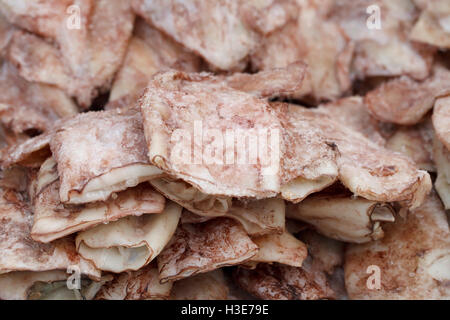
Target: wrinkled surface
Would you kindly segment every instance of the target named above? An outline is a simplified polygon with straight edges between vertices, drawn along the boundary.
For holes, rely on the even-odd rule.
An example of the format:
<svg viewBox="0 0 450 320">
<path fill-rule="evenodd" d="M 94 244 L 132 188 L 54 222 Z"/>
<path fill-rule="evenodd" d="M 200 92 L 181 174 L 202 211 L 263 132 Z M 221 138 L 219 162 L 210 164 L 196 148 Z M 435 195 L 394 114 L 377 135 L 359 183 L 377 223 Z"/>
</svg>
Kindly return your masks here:
<svg viewBox="0 0 450 320">
<path fill-rule="evenodd" d="M 287 108 L 287 114 L 292 117 L 298 117 L 316 129 L 324 139 L 340 155 L 336 158 L 339 174 L 339 180 L 354 194 L 370 200 L 386 202 L 399 201 L 404 201 L 408 206 L 417 207 L 431 188 L 431 182 L 428 173 L 417 169 L 412 161 L 405 157 L 388 150 L 372 142 L 361 134 L 333 120 L 323 113 L 296 106 L 279 105 L 272 105 L 278 108 Z"/>
<path fill-rule="evenodd" d="M 147 24 L 143 20 L 138 19 L 135 25 L 134 34 L 129 44 L 123 64 L 114 79 L 109 99 L 109 106 L 112 106 L 111 101 L 115 101 L 122 98 L 128 97 L 131 102 L 137 101 L 145 88 L 152 75 L 161 70 L 172 68 L 192 72 L 202 71 L 202 62 L 200 58 L 183 47 L 161 32 Z"/>
<path fill-rule="evenodd" d="M 156 213 L 161 213 L 164 208 L 165 199 L 159 194 L 147 183 L 143 183 L 135 187 L 126 190 L 119 193 L 105 202 L 96 202 L 88 204 L 75 206 L 65 206 L 60 202 L 59 191 L 59 181 L 57 180 L 46 184 L 36 193 L 34 200 L 34 221 L 31 236 L 36 240 L 43 242 L 48 242 L 85 229 L 91 228 L 101 223 L 108 223 L 127 216 L 138 216 L 143 214 Z M 57 178 L 56 165 L 50 170 L 55 171 Z"/>
<path fill-rule="evenodd" d="M 213 217 L 222 216 L 228 212 L 232 203 L 232 199 L 229 197 L 223 197 L 205 194 L 191 185 L 181 180 L 174 180 L 167 177 L 160 178 L 150 180 L 150 183 L 155 189 L 167 198 L 177 203 L 187 209 L 202 216 Z"/>
<path fill-rule="evenodd" d="M 195 211 L 195 214 L 189 211 L 185 210 L 180 221 L 183 223 L 200 223 L 214 218 L 220 216 L 233 219 L 241 223 L 247 233 L 252 236 L 260 236 L 268 234 L 279 234 L 284 231 L 285 223 L 285 204 L 282 199 L 274 198 L 269 198 L 269 199 L 241 201 L 236 199 L 230 199 L 231 206 L 224 211 L 217 215 L 212 215 L 208 210 L 204 211 Z M 185 207 L 190 208 L 190 205 L 181 204 Z"/>
<path fill-rule="evenodd" d="M 9 54 L 10 59 L 20 67 L 21 73 L 27 80 L 40 82 L 55 85 L 63 89 L 70 95 L 76 97 L 81 106 L 88 107 L 95 96 L 109 87 L 114 74 L 120 66 L 125 55 L 128 41 L 132 33 L 134 18 L 129 2 L 117 0 L 83 0 L 77 3 L 80 20 L 79 28 L 67 26 L 74 22 L 71 16 L 75 12 L 66 10 L 75 3 L 71 0 L 57 1 L 53 0 L 20 2 L 5 0 L 0 3 L 0 10 L 10 22 L 38 35 L 55 41 L 57 45 L 52 45 L 37 37 L 23 33 L 18 33 Z"/>
<path fill-rule="evenodd" d="M 275 195 L 279 188 L 278 173 L 278 157 L 277 150 L 270 150 L 262 155 L 255 154 L 255 159 L 246 158 L 255 144 L 238 142 L 248 136 L 258 139 L 258 131 L 260 139 L 267 138 L 269 132 L 274 141 L 270 146 L 276 148 L 280 145 L 275 136 L 279 129 L 279 123 L 266 102 L 246 93 L 234 90 L 206 74 L 187 74 L 179 72 L 166 72 L 154 77 L 140 102 L 144 123 L 145 135 L 148 145 L 150 162 L 170 174 L 184 180 L 206 194 L 246 197 L 259 197 Z M 235 135 L 225 148 L 227 129 Z"/>
<path fill-rule="evenodd" d="M 356 198 L 338 195 L 329 197 L 318 195 L 314 195 L 297 204 L 288 206 L 287 215 L 289 218 L 296 219 L 306 222 L 314 226 L 318 232 L 330 238 L 348 242 L 362 243 L 376 240 L 383 237 L 382 222 L 390 222 L 394 221 L 394 211 L 392 207 L 386 204 L 379 203 L 361 198 Z"/>
<path fill-rule="evenodd" d="M 347 37 L 355 43 L 354 59 L 352 63 L 352 73 L 359 78 L 378 76 L 394 76 L 407 75 L 415 79 L 423 79 L 429 75 L 434 50 L 422 44 L 409 41 L 409 35 L 417 16 L 417 11 L 412 0 L 398 0 L 394 1 L 386 0 L 341 0 L 335 2 L 331 10 L 331 20 L 337 23 L 342 29 Z M 379 29 L 372 27 L 377 17 L 375 12 L 367 13 L 367 7 L 375 5 L 379 7 L 381 24 Z"/>
<path fill-rule="evenodd" d="M 157 267 L 152 264 L 136 271 L 123 273 L 116 275 L 114 279 L 103 286 L 102 287 L 95 297 L 96 300 L 139 300 L 168 299 L 172 288 L 172 283 L 170 282 L 163 284 L 159 282 Z"/>
<path fill-rule="evenodd" d="M 257 236 L 276 233 L 279 234 L 284 231 L 285 223 L 285 204 L 283 200 L 278 198 L 268 198 L 268 199 L 244 201 L 233 200 L 233 204 L 225 216 L 235 219 L 241 223 L 248 234 L 253 236 Z"/>
<path fill-rule="evenodd" d="M 17 164 L 28 167 L 39 167 L 50 155 L 50 150 L 49 145 L 51 138 L 51 133 L 44 133 L 35 137 L 26 139 L 13 144 L 3 150 L 0 154 L 1 166 L 4 168 L 10 167 Z"/>
<path fill-rule="evenodd" d="M 377 119 L 382 121 L 394 123 L 402 125 L 412 125 L 421 121 L 428 112 L 433 108 L 436 98 L 449 92 L 450 82 L 450 71 L 440 66 L 433 68 L 433 74 L 428 78 L 422 81 L 417 81 L 407 76 L 403 76 L 383 83 L 377 88 L 366 95 L 365 99 L 365 103 L 370 113 Z"/>
<path fill-rule="evenodd" d="M 41 132 L 48 131 L 52 126 L 55 121 L 61 118 L 74 115 L 78 112 L 77 108 L 71 99 L 62 91 L 58 89 L 47 85 L 30 82 L 19 76 L 17 69 L 7 62 L 1 62 L 0 71 L 0 89 L 2 93 L 0 100 L 0 123 L 16 134 L 31 132 Z"/>
<path fill-rule="evenodd" d="M 327 18 L 330 1 L 320 4 L 313 0 L 296 1 L 300 11 L 297 18 L 289 21 L 282 27 L 262 39 L 259 48 L 251 55 L 251 63 L 254 70 L 263 70 L 278 67 L 284 67 L 296 61 L 304 61 L 308 66 L 308 74 L 305 80 L 308 84 L 290 96 L 295 97 L 310 96 L 315 100 L 333 100 L 337 98 L 349 89 L 351 83 L 350 72 L 350 66 L 353 50 L 353 46 L 336 24 Z"/>
<path fill-rule="evenodd" d="M 114 191 L 120 191 L 133 186 L 144 180 L 148 180 L 157 174 L 149 176 L 140 176 L 137 172 L 136 176 L 127 176 L 114 183 L 107 180 L 106 176 L 117 170 L 135 165 L 141 165 L 146 169 L 151 169 L 147 156 L 147 149 L 143 133 L 141 115 L 135 110 L 113 110 L 100 112 L 92 112 L 81 114 L 67 122 L 55 132 L 51 140 L 50 145 L 53 155 L 58 165 L 57 169 L 60 177 L 60 202 L 77 203 L 89 202 L 97 200 L 106 200 Z M 94 183 L 96 177 L 105 186 L 100 186 L 89 195 L 86 201 L 83 197 L 84 190 L 90 182 Z"/>
<path fill-rule="evenodd" d="M 252 238 L 252 241 L 259 247 L 258 253 L 253 257 L 251 259 L 250 263 L 254 262 L 258 263 L 260 262 L 271 263 L 275 262 L 296 267 L 301 267 L 303 262 L 307 256 L 307 248 L 305 244 L 297 239 L 287 231 L 286 231 L 281 234 L 271 234 Z"/>
<path fill-rule="evenodd" d="M 199 224 L 181 224 L 177 229 L 173 238 L 169 244 L 161 253 L 157 259 L 161 282 L 182 279 L 200 273 L 204 273 L 225 266 L 238 264 L 249 259 L 257 253 L 258 248 L 251 240 L 239 224 L 229 219 L 220 218 Z"/>
<path fill-rule="evenodd" d="M 174 234 L 178 224 L 182 209 L 174 203 L 168 202 L 165 207 L 163 212 L 158 214 L 144 214 L 140 216 L 128 216 L 107 224 L 102 224 L 77 234 L 76 241 L 77 250 L 81 256 L 93 262 L 99 269 L 116 273 L 128 271 L 135 271 L 149 264 L 162 251 Z"/>
<path fill-rule="evenodd" d="M 360 245 L 351 245 L 347 248 L 345 262 L 345 276 L 348 293 L 351 299 L 449 299 L 450 295 L 449 283 L 450 279 L 450 241 L 448 221 L 441 204 L 435 194 L 431 194 L 422 206 L 410 212 L 407 219 L 400 218 L 393 224 L 387 225 L 385 229 L 385 237 L 378 241 Z M 369 290 L 366 283 L 373 272 L 365 272 L 370 265 L 379 266 L 381 273 L 381 286 L 379 290 Z"/>
<path fill-rule="evenodd" d="M 220 2 L 195 0 L 184 1 L 176 0 L 159 0 L 155 1 L 143 0 L 133 0 L 133 7 L 138 14 L 185 46 L 189 49 L 201 55 L 204 59 L 217 68 L 226 70 L 236 68 L 240 63 L 257 45 L 256 33 L 246 26 L 240 14 L 240 1 L 225 0 Z"/>
<path fill-rule="evenodd" d="M 45 271 L 61 269 L 65 270 L 70 266 L 75 265 L 79 267 L 81 272 L 85 274 L 96 278 L 100 276 L 99 271 L 91 264 L 79 256 L 76 251 L 73 239 L 69 238 L 65 238 L 49 244 L 44 244 L 36 242 L 30 237 L 30 233 L 33 217 L 29 207 L 22 199 L 20 195 L 14 192 L 5 190 L 0 190 L 0 218 L 1 222 L 0 227 L 0 244 L 2 254 L 0 258 L 0 273 L 4 273 L 14 271 Z"/>
</svg>

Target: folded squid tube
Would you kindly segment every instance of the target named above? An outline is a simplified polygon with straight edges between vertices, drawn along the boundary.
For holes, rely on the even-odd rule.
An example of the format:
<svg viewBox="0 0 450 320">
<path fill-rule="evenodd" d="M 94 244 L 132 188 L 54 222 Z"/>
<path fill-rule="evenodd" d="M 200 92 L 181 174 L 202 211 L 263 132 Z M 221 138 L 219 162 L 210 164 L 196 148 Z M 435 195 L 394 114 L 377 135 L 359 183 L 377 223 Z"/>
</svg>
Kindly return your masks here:
<svg viewBox="0 0 450 320">
<path fill-rule="evenodd" d="M 181 213 L 181 207 L 174 203 L 169 202 L 162 213 L 153 215 L 131 216 L 123 218 L 105 225 L 101 225 L 78 234 L 76 238 L 76 247 L 79 254 L 102 270 L 118 273 L 131 270 L 137 270 L 151 262 L 163 249 L 169 241 L 174 233 L 177 226 Z"/>
<path fill-rule="evenodd" d="M 155 188 L 169 199 L 177 203 L 190 211 L 187 214 L 192 222 L 202 222 L 216 217 L 225 216 L 231 218 L 240 222 L 248 234 L 253 236 L 274 233 L 282 233 L 284 229 L 285 215 L 285 202 L 281 199 L 273 198 L 258 200 L 241 201 L 227 197 L 220 197 L 212 195 L 207 195 L 189 184 L 181 180 L 171 180 L 168 178 L 159 178 L 149 181 Z"/>
<path fill-rule="evenodd" d="M 431 179 L 427 171 L 419 170 L 411 159 L 386 149 L 378 143 L 373 142 L 361 133 L 334 119 L 321 110 L 313 110 L 283 103 L 272 103 L 271 106 L 288 134 L 284 142 L 284 148 L 288 150 L 281 159 L 282 177 L 282 185 L 299 177 L 314 180 L 326 176 L 334 178 L 339 181 L 354 194 L 363 198 L 379 202 L 388 203 L 401 201 L 404 206 L 413 209 L 420 205 L 431 189 Z M 309 193 L 319 191 L 320 187 L 305 193 L 291 196 L 287 200 L 298 203 Z M 323 189 L 328 185 L 324 184 Z"/>
<path fill-rule="evenodd" d="M 232 207 L 230 209 L 223 217 L 229 218 L 235 220 L 241 224 L 249 236 L 262 236 L 268 234 L 282 234 L 285 228 L 285 204 L 282 199 L 274 198 L 267 199 L 248 201 L 246 202 L 235 200 Z M 213 216 L 195 214 L 185 210 L 181 219 L 181 223 L 201 223 L 216 218 Z"/>
<path fill-rule="evenodd" d="M 252 236 L 260 236 L 268 234 L 280 234 L 284 232 L 285 226 L 285 212 L 286 206 L 284 200 L 277 198 L 270 198 L 266 199 L 249 201 L 235 201 L 230 209 L 227 213 L 227 216 L 241 223 L 247 233 Z"/>
<path fill-rule="evenodd" d="M 335 170 L 330 170 L 329 174 L 324 173 L 323 175 L 315 179 L 307 179 L 303 177 L 298 177 L 281 186 L 281 196 L 287 200 L 295 203 L 299 202 L 305 198 L 310 194 L 320 191 L 334 183 L 336 180 L 336 172 L 332 172 Z"/>
<path fill-rule="evenodd" d="M 318 232 L 328 237 L 338 240 L 356 243 L 363 243 L 382 238 L 384 234 L 382 227 L 383 222 L 392 222 L 395 220 L 393 207 L 389 204 L 368 200 L 362 198 L 313 196 L 296 205 L 289 205 L 286 213 L 288 218 L 297 219 L 306 222 L 314 226 Z"/>
<path fill-rule="evenodd" d="M 140 183 L 148 180 L 162 173 L 158 168 L 144 164 L 134 164 L 121 168 L 117 168 L 102 176 L 94 178 L 83 188 L 82 193 L 74 190 L 69 193 L 70 202 L 75 204 L 80 203 L 85 203 L 107 199 L 112 193 L 126 189 L 126 188 L 135 186 Z M 130 179 L 127 177 L 135 177 L 137 178 Z"/>
<path fill-rule="evenodd" d="M 205 194 L 193 186 L 181 180 L 172 180 L 166 177 L 154 179 L 149 182 L 157 189 L 157 190 L 168 198 L 193 212 L 203 216 L 221 216 L 227 213 L 231 205 L 232 198 L 228 197 L 221 197 Z"/>
<path fill-rule="evenodd" d="M 313 125 L 301 114 L 296 112 L 299 107 L 278 102 L 271 102 L 271 106 L 273 110 L 277 115 L 283 127 L 284 134 L 283 139 L 285 149 L 281 161 L 281 175 L 280 196 L 284 199 L 296 203 L 300 202 L 310 194 L 320 191 L 335 182 L 338 178 L 338 167 L 336 162 L 337 152 L 336 146 L 328 140 L 323 138 L 321 132 Z"/>
<path fill-rule="evenodd" d="M 33 221 L 33 215 L 27 202 L 24 201 L 22 195 L 11 190 L 4 190 L 0 189 L 0 219 L 2 222 L 0 225 L 0 234 L 9 236 L 3 237 L 0 243 L 0 274 L 15 272 L 29 271 L 40 272 L 56 270 L 65 270 L 70 267 L 77 266 L 81 274 L 93 279 L 99 280 L 102 272 L 96 268 L 93 264 L 83 258 L 77 253 L 73 239 L 69 237 L 58 239 L 50 243 L 41 243 L 33 241 L 30 235 Z"/>
<path fill-rule="evenodd" d="M 276 140 L 280 125 L 275 115 L 267 110 L 267 101 L 245 92 L 233 89 L 221 80 L 210 74 L 198 74 L 171 71 L 155 75 L 149 83 L 146 91 L 139 103 L 141 110 L 150 163 L 163 170 L 166 174 L 189 183 L 204 193 L 221 197 L 262 198 L 277 196 L 279 189 L 278 161 L 274 161 L 278 155 L 279 145 Z M 188 160 L 191 149 L 191 133 L 200 123 L 204 131 L 212 129 L 224 132 L 228 129 L 241 130 L 244 134 L 239 139 L 247 137 L 256 138 L 270 135 L 273 146 L 265 152 L 256 154 L 255 159 L 242 165 L 233 160 L 233 164 L 218 162 L 202 161 L 198 164 Z M 234 121 L 229 115 L 238 113 L 245 121 Z M 189 104 L 191 112 L 181 112 L 180 106 Z M 175 94 L 181 90 L 187 94 L 180 96 Z M 230 106 L 225 110 L 228 116 L 224 117 L 225 105 Z M 249 129 L 247 122 L 252 124 Z M 208 142 L 208 148 L 213 146 Z M 235 141 L 239 143 L 237 135 Z M 261 164 L 265 167 L 261 170 Z"/>
<path fill-rule="evenodd" d="M 80 204 L 98 201 L 105 201 L 115 192 L 121 191 L 160 176 L 162 172 L 156 167 L 149 164 L 147 156 L 147 146 L 144 138 L 142 121 L 140 112 L 134 109 L 128 110 L 112 110 L 100 112 L 91 112 L 80 114 L 61 125 L 52 137 L 50 143 L 50 147 L 58 169 L 60 184 L 59 192 L 61 202 L 68 204 Z"/>
<path fill-rule="evenodd" d="M 66 206 L 60 202 L 59 195 L 59 185 L 58 175 L 56 169 L 56 162 L 50 157 L 42 166 L 37 176 L 35 191 L 33 196 L 34 202 L 34 218 L 31 236 L 35 241 L 45 242 L 49 242 L 54 240 L 79 231 L 94 227 L 99 224 L 112 222 L 127 216 L 139 216 L 143 214 L 159 214 L 164 210 L 165 198 L 159 194 L 147 183 L 143 183 L 137 186 L 118 193 L 114 196 L 104 202 L 98 202 L 73 206 Z"/>
</svg>

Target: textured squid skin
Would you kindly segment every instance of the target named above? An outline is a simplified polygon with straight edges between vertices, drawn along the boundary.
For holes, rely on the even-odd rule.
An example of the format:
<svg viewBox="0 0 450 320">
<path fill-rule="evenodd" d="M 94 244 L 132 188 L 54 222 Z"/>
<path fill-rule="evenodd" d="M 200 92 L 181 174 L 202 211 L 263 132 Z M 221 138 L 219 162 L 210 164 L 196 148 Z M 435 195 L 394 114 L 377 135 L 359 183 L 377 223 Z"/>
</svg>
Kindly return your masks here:
<svg viewBox="0 0 450 320">
<path fill-rule="evenodd" d="M 239 264 L 253 257 L 258 251 L 257 245 L 253 243 L 240 224 L 232 220 L 224 218 L 219 218 L 199 224 L 182 224 L 178 227 L 174 236 L 169 244 L 161 253 L 157 258 L 161 281 L 178 280 L 200 273 L 204 273 L 225 266 Z"/>
<path fill-rule="evenodd" d="M 117 170 L 140 166 L 151 169 L 147 156 L 147 149 L 143 131 L 143 126 L 140 113 L 134 109 L 118 110 L 83 113 L 67 121 L 56 130 L 51 139 L 50 146 L 53 156 L 58 165 L 57 167 L 60 178 L 60 194 L 61 202 L 67 203 L 82 202 L 91 202 L 97 200 L 106 200 L 113 191 L 120 191 L 138 184 L 141 177 L 137 176 L 127 176 L 126 181 L 122 181 L 115 186 L 110 186 L 106 182 L 104 188 L 107 194 L 92 195 L 93 199 L 84 200 L 82 196 L 87 196 L 84 189 L 97 178 L 102 178 L 108 175 L 112 176 Z M 76 200 L 72 199 L 77 196 Z"/>
<path fill-rule="evenodd" d="M 20 194 L 10 190 L 0 190 L 0 244 L 2 252 L 0 259 L 0 274 L 13 271 L 48 271 L 61 269 L 66 270 L 69 266 L 78 265 L 82 273 L 96 279 L 100 277 L 100 272 L 89 262 L 84 259 L 77 253 L 73 238 L 68 237 L 51 243 L 45 244 L 34 241 L 30 235 L 33 219 L 31 209 Z"/>
<path fill-rule="evenodd" d="M 8 57 L 11 61 L 20 68 L 21 75 L 28 80 L 56 86 L 63 90 L 70 96 L 75 98 L 80 106 L 87 109 L 98 94 L 109 90 L 114 76 L 121 65 L 125 56 L 128 43 L 132 33 L 135 16 L 128 1 L 112 0 L 83 0 L 77 3 L 80 25 L 69 26 L 72 18 L 66 12 L 74 3 L 70 0 L 57 1 L 49 0 L 34 2 L 21 2 L 5 0 L 0 3 L 0 12 L 13 24 L 29 32 L 15 32 Z M 53 45 L 46 40 L 54 41 Z"/>
<path fill-rule="evenodd" d="M 440 201 L 434 191 L 420 207 L 409 212 L 406 218 L 399 217 L 396 222 L 385 226 L 385 236 L 380 240 L 365 244 L 352 244 L 347 247 L 345 258 L 345 281 L 348 294 L 351 299 L 450 299 L 449 283 L 450 279 L 450 235 L 447 217 Z M 380 272 L 380 288 L 378 289 L 368 286 L 369 276 L 372 276 L 373 271 L 367 272 L 369 266 L 378 267 Z"/>
</svg>

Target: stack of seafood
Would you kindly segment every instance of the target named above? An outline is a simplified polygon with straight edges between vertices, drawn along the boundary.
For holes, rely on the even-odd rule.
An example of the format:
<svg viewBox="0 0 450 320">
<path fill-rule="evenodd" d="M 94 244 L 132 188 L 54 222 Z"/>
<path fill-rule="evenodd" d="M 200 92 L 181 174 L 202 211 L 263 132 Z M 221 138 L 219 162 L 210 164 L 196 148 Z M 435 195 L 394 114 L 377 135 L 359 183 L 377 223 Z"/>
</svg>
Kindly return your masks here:
<svg viewBox="0 0 450 320">
<path fill-rule="evenodd" d="M 195 0 L 0 0 L 0 299 L 437 299 L 450 299 L 450 2 L 443 0 L 229 0 L 217 1 Z"/>
</svg>

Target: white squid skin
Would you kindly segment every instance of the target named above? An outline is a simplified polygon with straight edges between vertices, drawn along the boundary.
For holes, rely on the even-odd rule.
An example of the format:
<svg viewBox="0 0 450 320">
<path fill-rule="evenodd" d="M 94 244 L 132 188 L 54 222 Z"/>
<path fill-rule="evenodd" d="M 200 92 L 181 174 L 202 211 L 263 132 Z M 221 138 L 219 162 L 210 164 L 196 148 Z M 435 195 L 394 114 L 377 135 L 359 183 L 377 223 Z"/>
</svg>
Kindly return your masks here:
<svg viewBox="0 0 450 320">
<path fill-rule="evenodd" d="M 72 239 L 68 238 L 64 238 L 47 244 L 39 243 L 32 240 L 30 233 L 33 221 L 33 215 L 30 209 L 29 203 L 25 201 L 23 195 L 11 190 L 6 190 L 0 189 L 0 218 L 3 222 L 0 226 L 0 234 L 2 237 L 0 243 L 2 254 L 0 257 L 0 274 L 5 273 L 19 271 L 33 271 L 37 272 L 55 270 L 64 270 L 74 265 L 78 265 L 80 272 L 94 279 L 99 279 L 101 272 L 88 261 L 84 259 L 77 253 Z"/>
<path fill-rule="evenodd" d="M 34 213 L 33 226 L 31 232 L 31 237 L 36 241 L 47 243 L 74 233 L 80 231 L 94 227 L 99 224 L 112 222 L 127 216 L 139 216 L 143 214 L 159 214 L 164 210 L 165 202 L 165 198 L 157 192 L 146 182 L 118 193 L 103 202 L 97 202 L 79 205 L 75 207 L 65 206 L 60 202 L 58 174 L 56 170 L 56 163 L 52 157 L 45 161 L 37 175 L 37 180 L 31 182 L 37 184 L 32 196 L 34 203 Z"/>
<path fill-rule="evenodd" d="M 346 299 L 450 299 L 450 7 L 449 0 L 0 0 L 0 299 L 126 300 L 289 299 L 297 300 Z M 73 290 L 67 280 L 80 278 L 81 287 Z"/>
<path fill-rule="evenodd" d="M 354 299 L 450 299 L 450 235 L 447 217 L 440 201 L 436 194 L 432 193 L 428 197 L 423 205 L 409 213 L 406 219 L 399 217 L 395 223 L 386 225 L 384 239 L 364 244 L 352 244 L 347 247 L 345 258 L 345 280 L 349 298 Z M 380 276 L 380 282 L 377 288 L 375 277 Z M 379 271 L 377 276 L 373 270 Z"/>
<path fill-rule="evenodd" d="M 367 93 L 364 99 L 366 107 L 372 116 L 376 119 L 385 122 L 409 126 L 417 124 L 421 122 L 439 99 L 437 100 L 438 97 L 449 94 L 450 76 L 450 71 L 438 62 L 433 68 L 430 76 L 422 80 L 416 80 L 407 76 L 402 76 L 382 83 L 381 85 Z"/>
<path fill-rule="evenodd" d="M 116 75 L 112 86 L 108 104 L 105 108 L 113 107 L 122 100 L 130 102 L 136 102 L 145 89 L 148 82 L 155 73 L 164 68 L 170 68 L 192 72 L 202 72 L 202 59 L 179 44 L 162 32 L 146 23 L 143 19 L 137 19 L 135 24 L 133 36 L 130 40 L 129 46 L 123 63 Z"/>
<path fill-rule="evenodd" d="M 13 1 L 5 0 L 0 2 L 0 12 L 13 24 L 35 34 L 20 32 L 16 33 L 13 37 L 9 58 L 20 66 L 21 75 L 27 80 L 44 83 L 58 87 L 77 100 L 78 104 L 84 109 L 88 109 L 94 98 L 101 92 L 109 90 L 114 75 L 121 65 L 125 56 L 129 40 L 132 34 L 135 16 L 128 1 L 108 0 L 95 1 L 91 0 L 82 0 L 76 3 L 80 25 L 69 26 L 71 15 L 75 13 L 67 10 L 74 2 L 70 0 L 54 1 Z M 47 43 L 46 39 L 53 41 L 55 45 Z M 41 35 L 43 39 L 35 35 Z"/>
<path fill-rule="evenodd" d="M 318 232 L 328 237 L 338 240 L 353 243 L 361 243 L 368 242 L 379 239 L 383 237 L 382 222 L 393 222 L 395 211 L 391 205 L 376 202 L 361 198 L 331 196 L 331 197 L 312 196 L 297 204 L 292 204 L 288 206 L 287 217 L 309 223 L 315 227 Z"/>
<path fill-rule="evenodd" d="M 168 201 L 162 213 L 154 214 L 144 214 L 140 216 L 128 216 L 107 224 L 102 224 L 90 229 L 78 233 L 75 240 L 77 250 L 80 255 L 93 263 L 98 269 L 117 273 L 129 271 L 135 271 L 147 265 L 158 256 L 169 242 L 174 234 L 180 218 L 182 208 L 176 204 Z"/>
</svg>

